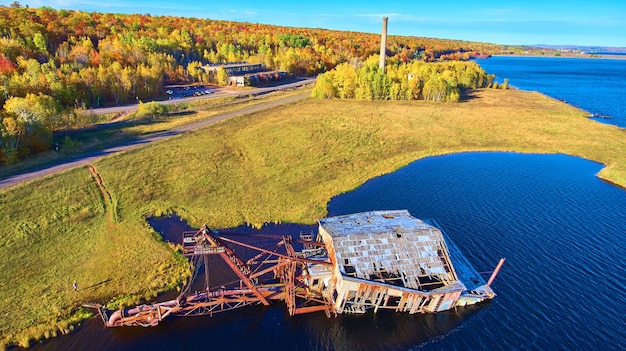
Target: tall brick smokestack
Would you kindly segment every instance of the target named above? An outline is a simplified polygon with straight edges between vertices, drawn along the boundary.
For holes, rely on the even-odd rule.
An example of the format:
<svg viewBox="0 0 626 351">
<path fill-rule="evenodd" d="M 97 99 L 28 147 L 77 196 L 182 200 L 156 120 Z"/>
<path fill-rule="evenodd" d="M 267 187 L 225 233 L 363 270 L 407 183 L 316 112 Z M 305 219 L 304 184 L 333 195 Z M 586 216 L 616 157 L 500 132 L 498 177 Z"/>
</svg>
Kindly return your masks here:
<svg viewBox="0 0 626 351">
<path fill-rule="evenodd" d="M 388 21 L 388 17 L 383 17 L 382 28 L 381 39 L 380 60 L 379 67 L 384 73 L 385 69 L 386 55 L 387 31 Z"/>
</svg>

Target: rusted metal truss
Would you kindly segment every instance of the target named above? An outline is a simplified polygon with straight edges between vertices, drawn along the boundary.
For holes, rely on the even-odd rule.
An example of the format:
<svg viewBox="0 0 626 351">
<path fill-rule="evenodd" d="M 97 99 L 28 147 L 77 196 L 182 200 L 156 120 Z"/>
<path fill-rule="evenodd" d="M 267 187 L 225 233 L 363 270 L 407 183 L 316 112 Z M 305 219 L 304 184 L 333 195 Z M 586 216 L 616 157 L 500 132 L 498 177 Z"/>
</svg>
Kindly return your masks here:
<svg viewBox="0 0 626 351">
<path fill-rule="evenodd" d="M 299 252 L 294 249 L 292 237 L 287 236 L 230 234 L 227 236 L 217 234 L 204 226 L 200 230 L 182 233 L 183 254 L 189 257 L 195 273 L 176 299 L 164 302 L 142 305 L 134 308 L 115 311 L 109 311 L 99 304 L 86 304 L 85 306 L 97 309 L 107 327 L 132 326 L 154 326 L 170 316 L 210 315 L 254 304 L 269 305 L 271 300 L 280 300 L 285 301 L 289 315 L 324 311 L 329 317 L 333 310 L 331 298 L 309 288 L 306 282 L 308 277 L 307 264 L 319 264 L 331 266 L 326 254 L 324 243 L 313 241 L 311 235 L 303 235 L 295 241 L 305 249 Z M 223 261 L 236 277 L 231 283 L 211 288 L 208 278 L 210 273 L 209 265 L 211 257 L 217 257 Z M 198 278 L 204 274 L 205 283 L 201 291 L 191 292 Z M 244 261 L 238 252 L 246 253 L 251 257 Z M 240 236 L 244 240 L 233 240 L 231 236 Z M 250 238 L 255 243 L 246 243 Z"/>
</svg>

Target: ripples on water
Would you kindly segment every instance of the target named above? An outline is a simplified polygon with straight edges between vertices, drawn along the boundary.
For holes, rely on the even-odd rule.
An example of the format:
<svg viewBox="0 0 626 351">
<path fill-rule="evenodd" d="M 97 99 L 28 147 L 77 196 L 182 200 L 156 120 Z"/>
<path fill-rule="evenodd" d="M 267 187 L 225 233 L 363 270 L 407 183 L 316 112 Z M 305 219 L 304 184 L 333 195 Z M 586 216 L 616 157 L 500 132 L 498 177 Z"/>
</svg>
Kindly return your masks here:
<svg viewBox="0 0 626 351">
<path fill-rule="evenodd" d="M 417 218 L 435 218 L 480 272 L 492 270 L 501 256 L 508 259 L 493 286 L 498 296 L 489 303 L 436 315 L 413 315 L 386 313 L 349 316 L 327 319 L 323 313 L 288 317 L 284 304 L 277 303 L 269 308 L 253 307 L 209 317 L 193 317 L 170 320 L 155 328 L 103 329 L 100 321 L 92 320 L 75 333 L 40 345 L 34 349 L 165 350 L 216 349 L 231 350 L 265 349 L 296 350 L 626 350 L 626 338 L 624 258 L 626 254 L 626 191 L 601 181 L 593 176 L 602 168 L 598 164 L 577 158 L 560 155 L 524 155 L 508 153 L 468 153 L 429 158 L 418 161 L 392 174 L 373 179 L 354 191 L 334 198 L 329 205 L 330 215 L 385 209 L 407 209 Z M 291 225 L 286 229 L 293 235 L 299 234 L 299 226 Z M 281 226 L 265 228 L 274 234 Z"/>
<path fill-rule="evenodd" d="M 596 118 L 599 122 L 626 127 L 626 112 L 623 95 L 626 90 L 626 59 L 570 58 L 539 57 L 493 57 L 489 59 L 477 61 L 488 73 L 497 75 L 497 81 L 502 82 L 504 78 L 508 78 L 511 85 L 524 90 L 539 91 L 549 96 L 565 101 L 591 113 L 612 117 L 612 119 Z"/>
<path fill-rule="evenodd" d="M 392 174 L 369 181 L 360 188 L 331 202 L 329 210 L 333 215 L 367 210 L 393 208 L 408 208 L 416 217 L 435 217 L 455 242 L 479 269 L 491 269 L 500 256 L 508 258 L 503 270 L 493 285 L 498 297 L 471 322 L 462 322 L 460 328 L 446 337 L 423 345 L 422 349 L 519 349 L 524 350 L 547 349 L 579 350 L 592 349 L 624 349 L 626 345 L 626 320 L 622 308 L 625 304 L 626 280 L 623 275 L 626 250 L 626 191 L 603 182 L 593 176 L 602 167 L 595 163 L 563 155 L 523 155 L 503 153 L 449 155 L 418 161 Z"/>
</svg>

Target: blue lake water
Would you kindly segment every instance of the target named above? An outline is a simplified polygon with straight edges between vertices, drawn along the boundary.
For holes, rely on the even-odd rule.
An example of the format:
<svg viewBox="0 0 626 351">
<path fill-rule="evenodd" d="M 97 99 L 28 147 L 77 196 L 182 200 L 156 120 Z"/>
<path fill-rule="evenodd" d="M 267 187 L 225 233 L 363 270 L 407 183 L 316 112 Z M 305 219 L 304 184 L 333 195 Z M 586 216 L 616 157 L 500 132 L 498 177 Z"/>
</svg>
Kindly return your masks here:
<svg viewBox="0 0 626 351">
<path fill-rule="evenodd" d="M 480 271 L 492 268 L 501 256 L 507 258 L 504 268 L 494 283 L 494 289 L 499 295 L 493 302 L 443 336 L 418 345 L 420 349 L 499 350 L 509 349 L 544 350 L 626 349 L 626 317 L 622 308 L 626 303 L 626 280 L 623 275 L 626 250 L 626 191 L 605 183 L 593 177 L 602 167 L 596 163 L 563 155 L 526 155 L 507 153 L 469 153 L 430 158 L 416 162 L 394 173 L 369 181 L 355 191 L 335 198 L 328 207 L 332 215 L 378 209 L 406 208 L 417 217 L 436 218 L 452 239 Z"/>
<path fill-rule="evenodd" d="M 612 117 L 612 119 L 597 119 L 602 122 L 626 127 L 626 110 L 625 106 L 626 78 L 626 59 L 570 58 L 544 57 L 513 57 L 497 56 L 484 60 L 477 61 L 488 73 L 496 75 L 498 82 L 502 82 L 505 78 L 509 78 L 509 84 L 523 90 L 538 91 L 549 96 L 562 100 L 589 112 Z"/>
<path fill-rule="evenodd" d="M 493 286 L 498 296 L 489 303 L 434 315 L 414 315 L 383 313 L 329 318 L 322 313 L 289 317 L 284 305 L 278 303 L 269 307 L 251 307 L 210 317 L 194 317 L 169 320 L 155 328 L 104 329 L 97 318 L 88 322 L 72 334 L 38 345 L 34 349 L 155 350 L 226 349 L 231 350 L 266 349 L 283 350 L 626 350 L 626 280 L 624 276 L 626 251 L 626 191 L 595 178 L 602 166 L 590 161 L 564 155 L 529 155 L 510 153 L 463 153 L 419 160 L 393 173 L 370 180 L 354 191 L 333 198 L 328 206 L 329 215 L 387 209 L 407 209 L 417 218 L 434 218 L 479 271 L 491 271 L 501 256 L 508 259 Z M 290 231 L 296 237 L 300 231 L 297 225 L 264 227 L 268 233 Z M 592 88 L 597 99 L 580 99 L 579 106 L 593 112 L 585 101 L 603 99 L 607 96 Z M 516 70 L 501 74 L 522 89 L 522 84 L 514 79 Z M 178 235 L 186 227 L 182 226 L 161 229 Z M 502 65 L 507 58 L 493 58 L 485 61 Z M 536 85 L 524 89 L 542 91 Z M 584 85 L 587 79 L 581 76 L 578 81 Z M 609 114 L 608 110 L 597 110 L 603 114 Z"/>
<path fill-rule="evenodd" d="M 155 328 L 103 329 L 101 321 L 93 320 L 71 335 L 55 339 L 37 347 L 43 349 L 80 349 L 88 345 L 90 349 L 123 349 L 182 350 L 207 348 L 234 349 L 331 350 L 626 350 L 626 318 L 622 307 L 626 305 L 626 281 L 623 276 L 626 253 L 626 191 L 601 181 L 594 176 L 601 168 L 600 164 L 564 155 L 526 155 L 510 153 L 468 153 L 429 158 L 415 162 L 393 173 L 369 181 L 354 191 L 334 198 L 329 204 L 329 215 L 384 209 L 407 209 L 416 217 L 436 219 L 479 271 L 491 271 L 501 256 L 508 259 L 493 286 L 498 295 L 491 303 L 436 315 L 415 315 L 380 313 L 327 319 L 323 313 L 289 317 L 284 306 L 278 303 L 268 308 L 254 307 L 207 317 L 193 317 L 170 320 Z M 299 226 L 291 225 L 285 228 L 296 236 L 299 232 Z M 265 232 L 285 231 L 279 226 L 270 226 Z M 183 227 L 167 229 L 176 233 L 187 228 Z"/>
</svg>

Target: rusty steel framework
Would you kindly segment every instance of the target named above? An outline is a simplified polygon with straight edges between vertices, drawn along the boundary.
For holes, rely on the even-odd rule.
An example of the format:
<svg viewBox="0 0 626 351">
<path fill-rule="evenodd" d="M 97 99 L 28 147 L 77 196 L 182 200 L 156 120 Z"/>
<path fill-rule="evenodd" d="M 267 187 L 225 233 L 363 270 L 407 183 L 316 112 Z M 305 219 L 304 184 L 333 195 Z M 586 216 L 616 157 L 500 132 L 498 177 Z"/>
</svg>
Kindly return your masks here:
<svg viewBox="0 0 626 351">
<path fill-rule="evenodd" d="M 294 240 L 291 236 L 273 235 L 219 234 L 203 226 L 199 231 L 182 232 L 182 253 L 189 258 L 193 269 L 192 277 L 175 299 L 111 312 L 98 304 L 85 304 L 98 310 L 107 327 L 130 326 L 155 326 L 169 316 L 209 315 L 254 304 L 268 305 L 275 300 L 285 301 L 289 315 L 323 311 L 328 314 L 376 312 L 380 309 L 409 313 L 436 313 L 489 300 L 497 296 L 490 286 L 505 260 L 500 260 L 487 284 L 452 241 L 446 241 L 444 233 L 434 221 L 430 224 L 414 217 L 406 210 L 390 210 L 358 213 L 326 218 L 319 221 L 318 233 L 315 239 L 312 231 Z"/>
<path fill-rule="evenodd" d="M 177 298 L 169 301 L 138 306 L 134 308 L 115 311 L 109 311 L 99 304 L 83 304 L 88 307 L 97 309 L 106 327 L 133 326 L 155 326 L 168 316 L 209 315 L 254 304 L 269 305 L 271 300 L 284 300 L 290 315 L 323 311 L 329 316 L 334 313 L 332 297 L 310 288 L 306 281 L 308 276 L 307 265 L 332 265 L 327 258 L 324 243 L 312 241 L 312 235 L 303 234 L 296 241 L 306 249 L 299 252 L 294 251 L 292 236 L 230 234 L 263 241 L 262 245 L 251 244 L 225 237 L 203 226 L 200 230 L 182 233 L 183 254 L 189 258 L 194 271 L 191 279 L 183 288 Z M 209 265 L 215 262 L 214 257 L 226 264 L 235 275 L 236 279 L 227 284 L 211 288 Z M 237 254 L 236 250 L 257 253 L 245 261 Z M 202 290 L 192 292 L 203 274 L 204 282 Z"/>
</svg>

